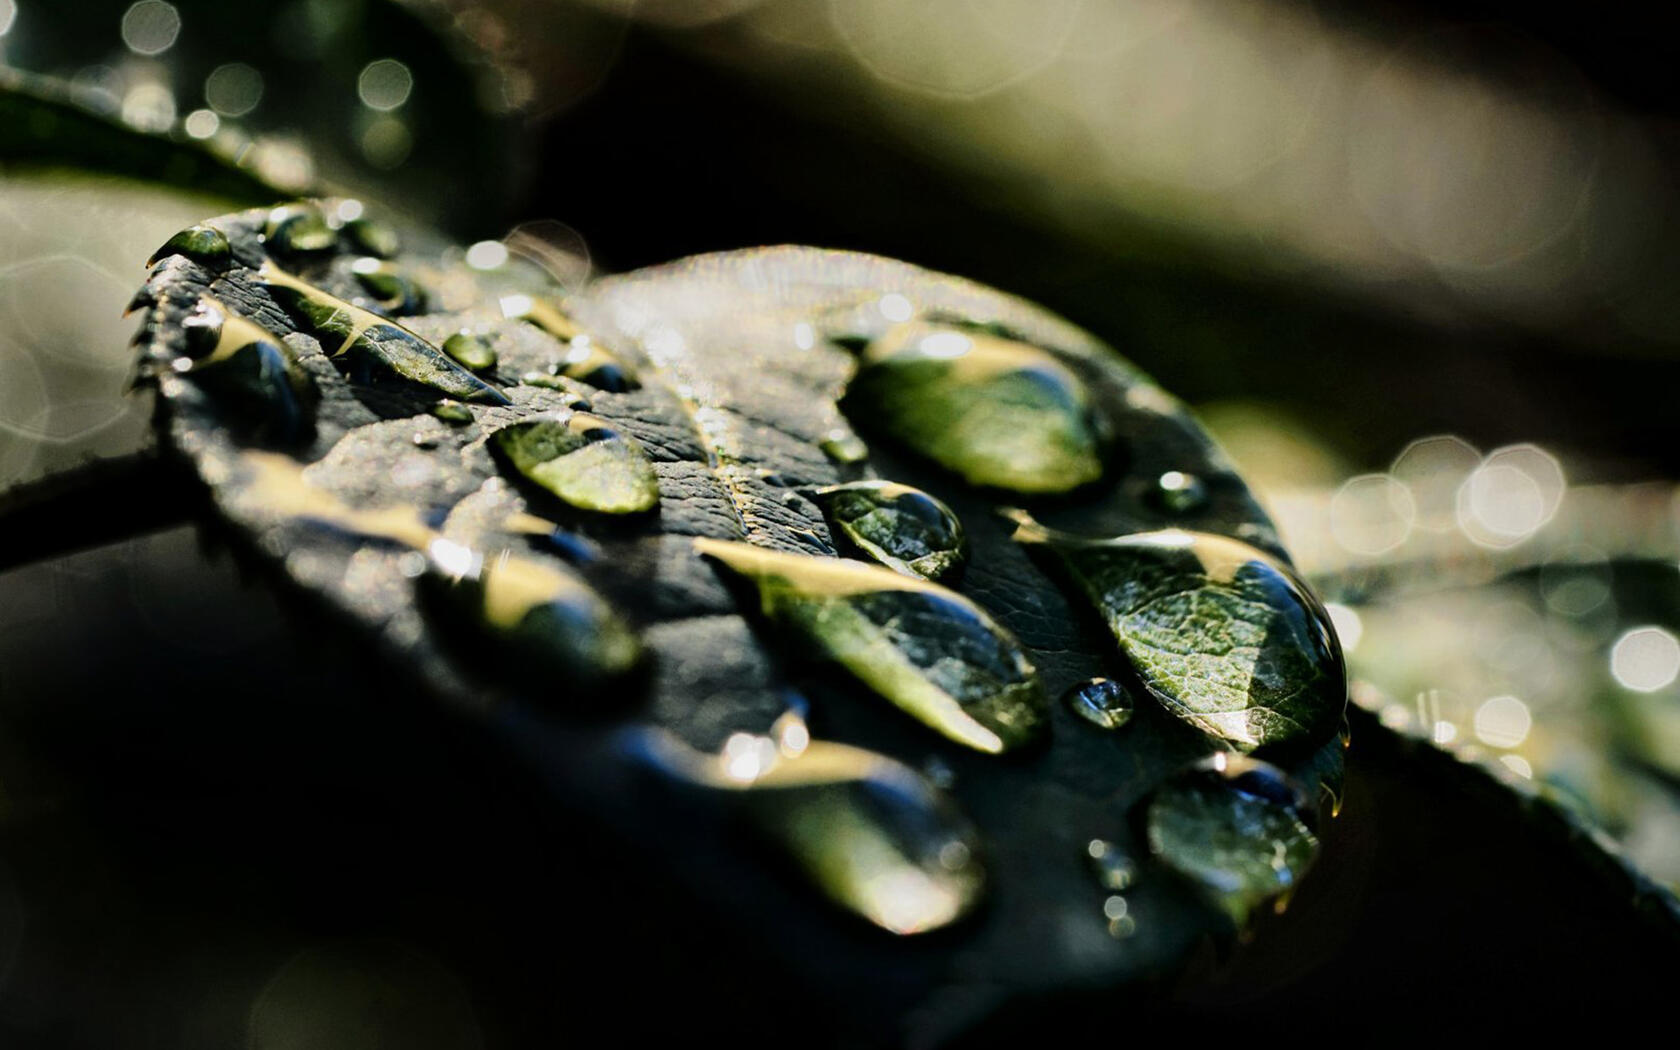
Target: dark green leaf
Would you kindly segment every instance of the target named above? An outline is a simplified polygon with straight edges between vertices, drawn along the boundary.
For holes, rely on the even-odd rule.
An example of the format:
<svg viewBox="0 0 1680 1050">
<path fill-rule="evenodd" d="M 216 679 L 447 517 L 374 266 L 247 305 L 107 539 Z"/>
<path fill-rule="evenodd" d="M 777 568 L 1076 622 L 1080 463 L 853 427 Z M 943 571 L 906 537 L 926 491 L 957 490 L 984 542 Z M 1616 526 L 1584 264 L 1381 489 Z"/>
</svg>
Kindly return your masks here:
<svg viewBox="0 0 1680 1050">
<path fill-rule="evenodd" d="M 286 580 L 328 602 L 440 695 L 483 710 L 568 793 L 662 769 L 661 791 L 611 790 L 617 832 L 644 842 L 672 877 L 770 942 L 785 923 L 827 930 L 823 899 L 899 933 L 952 925 L 912 957 L 894 939 L 811 933 L 836 954 L 831 994 L 869 994 L 883 968 L 898 969 L 911 999 L 925 996 L 962 966 L 997 999 L 1081 983 L 1143 980 L 1177 968 L 1197 939 L 1229 921 L 1148 848 L 1145 812 L 1211 745 L 1142 705 L 1122 732 L 1107 732 L 1047 697 L 1136 666 L 1082 614 L 1086 596 L 1037 564 L 997 517 L 992 491 L 1058 494 L 1032 510 L 1055 527 L 1106 538 L 1180 525 L 1276 549 L 1269 523 L 1183 408 L 1091 336 L 1013 299 L 885 259 L 804 248 L 707 256 L 566 292 L 513 267 L 478 272 L 422 231 L 406 231 L 391 270 L 452 292 L 449 310 L 434 295 L 397 323 L 350 301 L 369 292 L 351 264 L 363 249 L 324 209 L 333 244 L 274 259 L 262 240 L 269 213 L 247 212 L 211 220 L 229 239 L 233 264 L 219 269 L 181 253 L 162 259 L 148 287 L 141 370 L 163 393 L 162 427 L 208 485 L 217 513 Z M 243 408 L 175 372 L 194 309 L 210 297 L 286 346 L 321 393 L 309 430 L 273 453 L 242 436 Z M 894 323 L 963 334 L 985 368 L 923 376 L 885 363 Z M 893 419 L 894 373 L 930 403 L 943 399 L 966 420 L 956 445 Z M 674 829 L 695 814 L 744 815 L 757 845 L 707 838 L 705 864 L 676 853 Z M 1340 773 L 1337 717 L 1294 731 L 1315 782 Z M 357 339 L 384 328 L 403 333 L 403 355 L 374 367 L 344 367 Z M 493 566 L 545 583 L 539 602 L 498 600 Z M 622 468 L 644 513 L 586 513 L 627 503 L 590 496 Z M 792 706 L 809 709 L 809 751 L 765 731 Z M 1164 503 L 1156 482 L 1175 469 L 1202 480 L 1204 500 Z M 495 347 L 495 359 L 438 349 L 465 330 Z M 732 758 L 761 760 L 750 791 L 729 784 Z M 1093 876 L 1091 841 L 1111 845 L 1116 870 Z M 946 799 L 916 769 L 930 759 L 953 784 Z M 823 334 L 864 337 L 861 359 Z M 587 471 L 568 466 L 597 448 L 612 452 Z M 951 571 L 966 534 L 971 555 L 959 582 Z M 873 449 L 855 440 L 853 425 L 884 433 Z M 898 561 L 944 585 L 868 563 Z"/>
</svg>

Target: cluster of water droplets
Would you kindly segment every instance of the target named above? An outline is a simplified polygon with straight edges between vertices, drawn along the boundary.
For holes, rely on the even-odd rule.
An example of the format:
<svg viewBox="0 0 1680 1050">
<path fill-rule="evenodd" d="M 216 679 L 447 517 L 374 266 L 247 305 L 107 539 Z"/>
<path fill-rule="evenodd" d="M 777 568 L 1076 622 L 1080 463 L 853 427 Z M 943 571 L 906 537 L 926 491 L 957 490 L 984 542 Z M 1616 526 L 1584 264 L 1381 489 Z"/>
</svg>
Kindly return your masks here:
<svg viewBox="0 0 1680 1050">
<path fill-rule="evenodd" d="M 1015 537 L 1114 634 L 1123 674 L 1068 686 L 1064 703 L 1088 730 L 1124 732 L 1144 705 L 1195 727 L 1219 750 L 1206 768 L 1167 781 L 1142 804 L 1150 857 L 1197 886 L 1241 926 L 1258 903 L 1285 893 L 1313 858 L 1317 842 L 1271 786 L 1286 774 L 1254 759 L 1232 775 L 1225 751 L 1298 751 L 1328 736 L 1346 687 L 1330 619 L 1284 561 L 1239 539 L 1176 527 L 1094 538 L 1061 533 L 1012 508 Z M 499 297 L 500 320 L 530 324 L 562 347 L 550 368 L 512 383 L 560 392 L 560 407 L 512 409 L 494 325 L 461 326 L 435 345 L 399 320 L 428 309 L 427 278 L 395 260 L 400 244 L 388 228 L 306 203 L 277 207 L 261 225 L 261 258 L 244 258 L 215 226 L 185 229 L 161 249 L 219 275 L 240 269 L 357 389 L 417 398 L 448 428 L 478 427 L 497 467 L 532 497 L 587 522 L 656 513 L 661 479 L 642 444 L 590 408 L 579 387 L 620 395 L 642 388 L 640 369 L 546 297 L 514 291 Z M 932 493 L 869 474 L 869 447 L 846 427 L 821 441 L 823 453 L 857 480 L 796 491 L 817 506 L 848 558 L 797 553 L 731 540 L 697 539 L 693 547 L 749 597 L 755 619 L 950 741 L 987 754 L 1019 750 L 1042 741 L 1054 721 L 1043 681 L 1026 648 L 984 608 L 955 590 L 969 550 L 963 523 Z M 899 448 L 992 497 L 1077 499 L 1113 482 L 1115 427 L 1088 360 L 1052 351 L 996 324 L 917 314 L 907 295 L 886 296 L 873 332 L 823 334 L 858 355 L 844 408 Z M 718 756 L 699 756 L 668 740 L 653 748 L 660 767 L 691 783 L 743 796 L 763 828 L 829 898 L 896 933 L 938 928 L 969 911 L 984 882 L 978 850 L 947 794 L 927 777 L 872 752 L 811 740 L 802 719 L 784 720 L 768 738 L 738 733 Z M 272 504 L 342 531 L 413 548 L 421 608 L 540 674 L 593 683 L 625 678 L 640 664 L 641 644 L 622 616 L 565 564 L 511 549 L 482 549 L 434 531 L 413 509 L 353 510 L 254 452 L 247 460 Z M 187 348 L 173 370 L 240 413 L 265 419 L 271 444 L 301 439 L 317 392 L 293 340 L 205 295 L 187 326 Z M 1138 863 L 1106 838 L 1088 844 L 1109 932 L 1124 938 L 1136 927 L 1124 893 L 1141 874 Z M 1209 505 L 1209 484 L 1193 473 L 1172 469 L 1149 482 L 1138 510 L 1148 520 L 1194 519 Z M 355 293 L 344 298 L 297 274 L 324 273 Z M 814 347 L 820 326 L 801 324 L 794 344 Z M 565 529 L 525 514 L 550 536 Z M 505 533 L 534 533 L 510 518 Z M 422 449 L 439 438 L 416 432 Z"/>
</svg>

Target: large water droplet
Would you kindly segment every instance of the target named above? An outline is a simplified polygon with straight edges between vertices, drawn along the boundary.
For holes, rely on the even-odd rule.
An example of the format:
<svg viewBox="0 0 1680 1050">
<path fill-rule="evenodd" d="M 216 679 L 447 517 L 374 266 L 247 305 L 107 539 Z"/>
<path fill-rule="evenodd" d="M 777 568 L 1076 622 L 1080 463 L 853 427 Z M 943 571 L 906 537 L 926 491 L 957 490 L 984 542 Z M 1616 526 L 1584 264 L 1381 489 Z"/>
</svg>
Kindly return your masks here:
<svg viewBox="0 0 1680 1050">
<path fill-rule="evenodd" d="M 1103 474 L 1103 440 L 1084 382 L 1047 350 L 988 332 L 919 322 L 898 325 L 864 347 L 859 369 L 846 395 L 854 420 L 861 419 L 975 484 L 1032 494 L 1061 493 L 1098 479 Z"/>
<path fill-rule="evenodd" d="M 1133 714 L 1133 704 L 1128 692 L 1120 683 L 1107 678 L 1097 677 L 1075 685 L 1064 694 L 1064 702 L 1077 715 L 1086 721 L 1103 729 L 1114 730 L 1129 724 Z"/>
<path fill-rule="evenodd" d="M 657 506 L 659 499 L 657 478 L 650 460 L 637 442 L 611 428 L 601 418 L 575 411 L 567 416 L 522 421 L 502 428 L 492 436 L 492 447 L 511 468 L 573 507 L 603 513 L 622 514 L 642 512 Z"/>
<path fill-rule="evenodd" d="M 947 737 L 984 752 L 1000 753 L 1038 739 L 1048 729 L 1047 703 L 1036 673 L 1017 641 L 973 602 L 938 585 L 881 568 L 842 559 L 782 553 L 739 543 L 700 539 L 695 548 L 756 588 L 764 615 L 816 655 L 839 663 L 875 692 Z"/>
<path fill-rule="evenodd" d="M 393 321 L 343 301 L 265 262 L 259 271 L 259 279 L 286 311 L 321 338 L 324 352 L 354 381 L 366 384 L 395 380 L 419 385 L 460 400 L 502 405 L 510 404 L 505 395 L 461 367 L 427 341 Z"/>
<path fill-rule="evenodd" d="M 1316 747 L 1337 731 L 1345 705 L 1346 683 L 1342 656 L 1325 609 L 1290 568 L 1259 549 L 1226 537 L 1171 529 L 1110 539 L 1089 539 L 1052 532 L 1017 510 L 1015 540 L 1052 550 L 1101 615 L 1149 692 L 1174 714 L 1234 749 L 1246 752 L 1264 746 Z"/>
<path fill-rule="evenodd" d="M 420 579 L 431 608 L 438 615 L 450 618 L 472 637 L 497 649 L 501 658 L 491 669 L 541 685 L 544 695 L 565 696 L 576 688 L 587 689 L 630 672 L 639 662 L 643 648 L 635 633 L 606 601 L 574 573 L 556 564 L 504 551 L 487 555 L 438 536 L 426 546 L 431 571 Z"/>
<path fill-rule="evenodd" d="M 265 245 L 270 251 L 288 255 L 322 252 L 335 248 L 338 235 L 328 224 L 319 207 L 308 201 L 277 206 L 269 214 L 265 225 L 264 236 Z"/>
<path fill-rule="evenodd" d="M 809 494 L 823 510 L 833 528 L 872 559 L 896 571 L 929 580 L 937 580 L 954 573 L 962 565 L 966 545 L 961 522 L 946 504 L 920 489 L 887 481 L 871 480 L 826 487 Z"/>
<path fill-rule="evenodd" d="M 971 911 L 983 892 L 985 880 L 977 835 L 947 796 L 914 770 L 878 753 L 783 731 L 769 736 L 736 733 L 716 756 L 697 754 L 663 733 L 649 738 L 649 750 L 661 768 L 693 783 L 735 793 L 762 832 L 788 854 L 810 882 L 836 904 L 895 934 L 917 934 L 944 927 Z"/>
<path fill-rule="evenodd" d="M 1301 793 L 1280 770 L 1255 760 L 1221 755 L 1207 765 L 1179 777 L 1160 788 L 1149 802 L 1146 823 L 1150 850 L 1161 862 L 1190 880 L 1241 929 L 1260 906 L 1290 893 L 1317 857 L 1319 843 L 1302 818 Z"/>
<path fill-rule="evenodd" d="M 224 269 L 231 260 L 231 247 L 225 235 L 213 226 L 198 224 L 179 231 L 161 246 L 148 261 L 148 266 L 167 256 L 177 254 L 188 257 L 212 269 Z"/>
<path fill-rule="evenodd" d="M 174 371 L 184 374 L 216 399 L 230 403 L 237 413 L 255 421 L 258 429 L 280 440 L 290 441 L 309 430 L 311 412 L 319 397 L 315 384 L 282 341 L 267 330 L 233 312 L 220 302 L 205 295 L 182 324 L 188 355 L 173 362 Z"/>
<path fill-rule="evenodd" d="M 495 367 L 498 361 L 498 355 L 488 339 L 469 330 L 463 330 L 449 336 L 442 345 L 444 352 L 461 365 L 475 372 L 481 372 Z"/>
</svg>

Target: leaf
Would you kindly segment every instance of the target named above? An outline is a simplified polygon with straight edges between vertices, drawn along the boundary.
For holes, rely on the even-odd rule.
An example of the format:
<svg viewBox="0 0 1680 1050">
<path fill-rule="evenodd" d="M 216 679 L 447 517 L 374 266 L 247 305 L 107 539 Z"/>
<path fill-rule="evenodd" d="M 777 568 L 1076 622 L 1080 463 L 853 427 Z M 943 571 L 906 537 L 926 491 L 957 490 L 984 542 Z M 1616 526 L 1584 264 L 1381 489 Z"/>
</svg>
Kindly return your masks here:
<svg viewBox="0 0 1680 1050">
<path fill-rule="evenodd" d="M 1408 750 L 1433 757 L 1414 760 L 1507 797 L 1532 824 L 1559 826 L 1574 849 L 1593 858 L 1617 887 L 1680 927 L 1680 862 L 1668 846 L 1680 836 L 1680 795 L 1673 728 L 1680 705 L 1680 685 L 1645 680 L 1635 689 L 1616 678 L 1615 652 L 1624 639 L 1647 640 L 1668 653 L 1680 623 L 1673 564 L 1634 561 L 1570 563 L 1560 560 L 1544 569 L 1513 572 L 1486 584 L 1373 595 L 1343 607 L 1361 625 L 1348 662 L 1359 683 L 1354 692 L 1370 734 L 1395 735 Z"/>
<path fill-rule="evenodd" d="M 1083 595 L 1037 565 L 996 516 L 995 488 L 1058 493 L 1030 507 L 1051 526 L 1104 537 L 1182 527 L 1277 548 L 1269 523 L 1184 409 L 1089 335 L 1020 302 L 964 282 L 871 256 L 787 248 L 712 255 L 567 290 L 518 262 L 481 272 L 423 231 L 402 231 L 407 250 L 387 261 L 415 293 L 373 298 L 354 267 L 362 249 L 324 207 L 331 245 L 304 244 L 276 261 L 261 238 L 270 214 L 250 211 L 208 220 L 232 246 L 225 270 L 180 253 L 161 260 L 148 286 L 140 372 L 162 395 L 161 427 L 206 485 L 216 512 L 279 579 L 344 615 L 383 660 L 399 662 L 442 697 L 483 713 L 511 751 L 529 759 L 569 805 L 579 802 L 752 941 L 818 981 L 834 1004 L 879 1000 L 881 973 L 897 973 L 890 1027 L 956 1024 L 934 992 L 967 981 L 988 1005 L 1067 986 L 1144 981 L 1178 969 L 1197 939 L 1231 927 L 1169 845 L 1151 854 L 1142 819 L 1159 793 L 1215 748 L 1144 702 L 1122 729 L 1102 729 L 1044 698 L 1101 675 L 1134 675 L 1110 637 L 1085 622 Z M 872 448 L 855 441 L 868 411 L 847 389 L 904 310 L 928 323 L 996 338 L 1061 392 L 1015 401 L 1006 414 L 1037 434 L 1018 445 L 976 431 L 929 450 L 912 431 L 880 426 Z M 287 347 L 320 393 L 309 427 L 286 438 L 249 438 L 242 408 L 173 366 L 186 353 L 187 321 L 208 296 Z M 496 395 L 452 400 L 431 381 L 387 382 L 331 356 L 361 326 L 387 324 L 434 348 L 466 330 L 495 351 L 468 368 L 438 354 Z M 497 629 L 525 623 L 482 587 L 446 608 L 431 601 L 438 583 L 513 562 L 565 586 L 576 611 L 511 638 Z M 646 462 L 658 497 L 637 513 L 603 513 L 573 487 L 605 484 L 597 469 L 556 476 L 546 468 L 618 440 L 607 470 Z M 1026 470 L 1070 466 L 1053 484 L 959 479 L 946 452 L 1002 467 L 1017 449 Z M 1309 788 L 1340 773 L 1339 719 L 1301 729 Z M 1132 928 L 1113 923 L 1114 880 L 1092 877 L 1087 844 L 1096 838 L 1137 864 L 1123 897 Z M 929 398 L 953 396 L 983 416 L 996 389 L 959 377 L 954 393 L 928 374 L 916 380 Z M 1172 469 L 1201 479 L 1206 499 L 1169 506 L 1156 497 L 1156 479 Z M 1237 836 L 1229 857 L 1272 855 L 1272 838 Z M 806 751 L 784 737 L 790 709 L 809 712 Z M 583 415 L 617 436 L 593 444 L 571 424 Z M 910 953 L 891 935 L 945 928 Z M 939 584 L 871 563 L 878 560 L 945 576 Z M 960 581 L 949 570 L 964 536 L 971 554 Z M 540 659 L 520 648 L 547 633 L 556 641 Z M 284 486 L 264 485 L 264 467 L 285 461 Z M 836 494 L 868 493 L 862 508 L 840 509 Z"/>
</svg>

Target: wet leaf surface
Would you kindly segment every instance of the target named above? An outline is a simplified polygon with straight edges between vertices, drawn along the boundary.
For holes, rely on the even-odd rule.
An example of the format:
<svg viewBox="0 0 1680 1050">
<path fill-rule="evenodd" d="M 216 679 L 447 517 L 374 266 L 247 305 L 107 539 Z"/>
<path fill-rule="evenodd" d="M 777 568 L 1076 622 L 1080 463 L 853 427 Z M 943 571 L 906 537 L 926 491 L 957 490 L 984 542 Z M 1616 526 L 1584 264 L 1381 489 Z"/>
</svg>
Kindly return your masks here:
<svg viewBox="0 0 1680 1050">
<path fill-rule="evenodd" d="M 966 282 L 883 259 L 807 248 L 710 255 L 586 287 L 560 288 L 522 263 L 476 272 L 422 231 L 405 230 L 393 265 L 427 293 L 400 321 L 380 312 L 352 259 L 364 253 L 329 202 L 319 208 L 332 243 L 269 244 L 264 210 L 211 219 L 230 242 L 230 264 L 161 257 L 147 285 L 142 376 L 160 391 L 168 446 L 191 463 L 237 544 L 277 577 L 345 619 L 372 657 L 476 713 L 568 804 L 595 798 L 595 818 L 656 856 L 689 893 L 734 917 L 741 936 L 805 972 L 829 1000 L 869 1002 L 875 1030 L 947 1034 L 1013 997 L 1092 982 L 1122 985 L 1174 972 L 1201 938 L 1229 932 L 1230 921 L 1140 823 L 1163 787 L 1217 746 L 1170 715 L 1144 691 L 1147 672 L 1090 614 L 1086 596 L 1035 561 L 995 512 L 998 489 L 1043 522 L 1103 538 L 1158 530 L 1171 524 L 1278 550 L 1270 525 L 1227 465 L 1179 404 L 1090 336 L 1041 311 Z M 267 334 L 293 356 L 319 393 L 308 428 L 250 437 L 250 409 L 193 381 L 171 363 L 187 355 L 188 321 L 208 298 Z M 965 419 L 962 460 L 923 441 L 923 430 L 876 426 L 881 440 L 856 441 L 874 396 L 895 397 L 869 345 L 907 320 L 961 332 L 1006 366 L 917 374 L 911 384 Z M 670 764 L 624 743 L 652 733 L 727 779 L 731 742 L 771 739 L 765 768 L 812 769 L 816 756 L 869 756 L 858 770 L 942 770 L 880 773 L 917 802 L 883 806 L 876 772 L 812 782 L 740 837 L 693 838 L 739 810 L 739 793 L 714 777 L 671 777 Z M 633 463 L 637 513 L 603 513 L 587 499 L 549 499 L 572 484 L 603 485 L 600 464 L 557 483 L 543 468 L 622 440 L 604 473 Z M 910 521 L 870 517 L 876 508 L 837 520 L 821 494 L 857 482 L 888 482 L 925 493 L 945 509 Z M 1052 697 L 1095 677 L 1114 677 L 1139 699 L 1124 732 L 1105 732 Z M 1312 787 L 1339 774 L 1338 715 L 1303 721 L 1293 739 Z M 962 539 L 948 525 L 960 521 L 971 556 L 962 575 L 940 585 L 873 564 L 861 538 L 911 565 L 932 555 L 941 573 Z M 791 707 L 808 711 L 812 750 L 791 758 L 766 734 Z M 1108 841 L 1135 871 L 1123 893 L 1092 875 L 1088 843 Z M 1157 481 L 1170 470 L 1204 482 L 1203 500 L 1162 502 Z M 1001 743 L 1019 745 L 1002 758 L 951 731 L 959 714 Z M 495 348 L 494 361 L 444 352 L 449 338 L 470 330 Z M 495 565 L 544 585 L 498 588 Z M 350 349 L 376 331 L 361 367 L 345 367 Z M 888 872 L 899 891 L 883 894 L 868 872 Z M 973 838 L 913 831 L 973 826 Z M 278 485 L 262 465 L 291 464 Z"/>
</svg>

